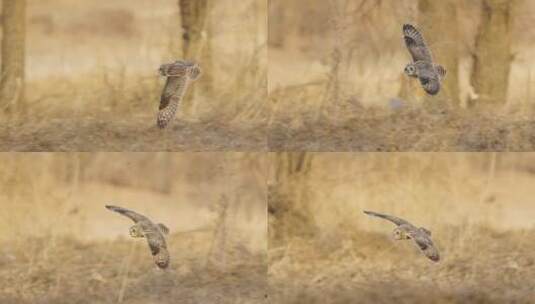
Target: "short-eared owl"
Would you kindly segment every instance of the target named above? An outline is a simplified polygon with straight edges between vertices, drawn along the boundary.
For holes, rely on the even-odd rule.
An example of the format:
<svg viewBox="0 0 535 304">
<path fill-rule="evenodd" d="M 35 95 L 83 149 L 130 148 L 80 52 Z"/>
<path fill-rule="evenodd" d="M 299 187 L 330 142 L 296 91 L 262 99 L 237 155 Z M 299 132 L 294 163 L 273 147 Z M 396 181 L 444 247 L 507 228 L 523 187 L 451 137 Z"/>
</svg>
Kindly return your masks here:
<svg viewBox="0 0 535 304">
<path fill-rule="evenodd" d="M 415 27 L 409 24 L 403 24 L 403 30 L 404 40 L 408 50 L 412 56 L 413 62 L 407 64 L 404 70 L 405 74 L 411 77 L 418 78 L 422 86 L 427 93 L 431 95 L 436 95 L 440 89 L 440 83 L 445 77 L 446 73 L 446 69 L 442 66 L 434 63 L 431 53 L 423 37 Z"/>
<path fill-rule="evenodd" d="M 159 69 L 159 72 L 161 76 L 167 77 L 166 83 L 161 96 L 157 121 L 158 127 L 165 128 L 174 117 L 177 110 L 178 106 L 185 94 L 190 82 L 197 80 L 201 74 L 201 70 L 198 64 L 190 61 L 180 61 L 180 60 L 172 63 L 162 64 Z"/>
<path fill-rule="evenodd" d="M 434 245 L 431 239 L 431 232 L 428 230 L 422 227 L 419 228 L 402 219 L 396 217 L 378 213 L 369 211 L 364 211 L 364 213 L 373 216 L 379 217 L 391 221 L 398 226 L 393 230 L 393 235 L 395 240 L 405 240 L 412 239 L 423 254 L 427 256 L 431 261 L 437 262 L 441 259 L 438 250 Z"/>
<path fill-rule="evenodd" d="M 120 207 L 109 205 L 104 206 L 110 210 L 117 212 L 133 220 L 135 224 L 129 228 L 130 236 L 137 238 L 146 238 L 155 263 L 160 268 L 166 268 L 169 264 L 170 259 L 165 240 L 164 235 L 169 233 L 169 229 L 163 224 L 156 224 L 146 217 L 133 211 Z"/>
</svg>

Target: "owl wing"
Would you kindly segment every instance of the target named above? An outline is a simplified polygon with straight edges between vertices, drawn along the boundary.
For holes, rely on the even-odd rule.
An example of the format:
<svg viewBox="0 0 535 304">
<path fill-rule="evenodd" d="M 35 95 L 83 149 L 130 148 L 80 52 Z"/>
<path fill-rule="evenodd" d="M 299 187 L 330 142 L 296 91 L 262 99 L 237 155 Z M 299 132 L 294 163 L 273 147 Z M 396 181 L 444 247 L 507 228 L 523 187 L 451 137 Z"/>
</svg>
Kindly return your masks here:
<svg viewBox="0 0 535 304">
<path fill-rule="evenodd" d="M 157 227 L 152 227 L 155 229 L 150 229 L 150 231 L 145 231 L 145 238 L 146 238 L 152 255 L 155 263 L 158 267 L 162 268 L 166 268 L 169 263 L 169 254 L 167 250 L 166 242 L 164 236 L 160 232 Z"/>
<path fill-rule="evenodd" d="M 162 94 L 160 99 L 159 110 L 165 109 L 169 104 L 170 103 L 172 98 L 177 95 L 179 89 L 185 87 L 186 77 L 182 76 L 177 77 L 173 76 L 169 76 L 171 77 L 167 77 L 166 83 L 163 89 Z"/>
<path fill-rule="evenodd" d="M 169 122 L 174 116 L 176 112 L 178 105 L 182 99 L 185 94 L 186 90 L 188 86 L 188 80 L 187 76 L 180 76 L 174 77 L 168 77 L 161 96 L 157 121 L 158 126 L 162 128 L 166 127 Z"/>
<path fill-rule="evenodd" d="M 422 253 L 432 261 L 437 262 L 440 260 L 440 256 L 438 250 L 434 245 L 429 235 L 420 231 L 416 230 L 411 230 L 413 231 L 409 231 L 409 235 L 414 242 Z"/>
<path fill-rule="evenodd" d="M 394 223 L 398 226 L 401 225 L 405 224 L 406 225 L 412 226 L 410 223 L 405 220 L 401 219 L 397 217 L 392 216 L 374 212 L 370 211 L 364 211 L 364 213 L 369 215 L 374 216 L 385 219 Z"/>
<path fill-rule="evenodd" d="M 437 95 L 440 90 L 440 80 L 434 77 L 430 77 L 420 76 L 419 79 L 421 85 L 426 92 L 431 95 Z"/>
<path fill-rule="evenodd" d="M 407 48 L 412 57 L 414 62 L 419 61 L 423 61 L 432 62 L 432 56 L 430 51 L 425 42 L 424 38 L 417 29 L 413 26 L 409 24 L 403 24 L 403 30 L 404 40 Z"/>
<path fill-rule="evenodd" d="M 131 219 L 136 223 L 142 221 L 146 221 L 150 222 L 150 220 L 146 217 L 140 214 L 128 209 L 116 206 L 110 205 L 106 205 L 105 207 L 110 210 L 114 211 L 127 217 Z"/>
<path fill-rule="evenodd" d="M 440 80 L 443 81 L 445 79 L 446 75 L 446 67 L 445 69 L 442 65 L 434 64 L 435 70 L 439 76 Z"/>
<path fill-rule="evenodd" d="M 169 234 L 170 231 L 168 227 L 161 223 L 158 223 L 157 225 L 161 233 L 165 234 Z"/>
</svg>

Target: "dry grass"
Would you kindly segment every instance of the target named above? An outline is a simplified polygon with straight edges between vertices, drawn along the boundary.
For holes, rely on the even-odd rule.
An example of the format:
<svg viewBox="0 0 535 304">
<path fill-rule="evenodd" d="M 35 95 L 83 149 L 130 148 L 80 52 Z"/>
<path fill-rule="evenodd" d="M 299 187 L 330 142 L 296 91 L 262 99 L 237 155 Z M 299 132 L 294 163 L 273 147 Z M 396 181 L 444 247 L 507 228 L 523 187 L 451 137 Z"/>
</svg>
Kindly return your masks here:
<svg viewBox="0 0 535 304">
<path fill-rule="evenodd" d="M 437 303 L 531 303 L 535 273 L 535 260 L 533 243 L 535 234 L 532 184 L 534 179 L 531 154 L 389 153 L 313 153 L 312 168 L 305 185 L 307 212 L 300 215 L 312 218 L 313 226 L 289 227 L 282 224 L 275 225 L 273 229 L 287 229 L 286 237 L 269 244 L 269 292 L 275 302 L 280 303 L 412 303 L 416 302 Z M 399 216 L 432 231 L 433 239 L 441 254 L 441 262 L 434 263 L 425 258 L 412 243 L 392 241 L 391 235 L 393 224 L 364 215 L 361 210 L 371 210 Z M 270 199 L 279 200 L 290 197 L 287 193 L 279 193 L 276 186 L 270 193 Z"/>
<path fill-rule="evenodd" d="M 266 150 L 265 132 L 269 109 L 266 99 L 267 75 L 265 5 L 255 0 L 242 1 L 238 6 L 232 1 L 217 1 L 211 10 L 206 30 L 210 38 L 206 46 L 207 52 L 198 60 L 205 74 L 194 84 L 183 102 L 172 130 L 160 132 L 154 129 L 160 94 L 165 81 L 156 73 L 160 64 L 182 58 L 181 31 L 177 0 L 160 1 L 158 5 L 148 5 L 143 1 L 95 1 L 82 7 L 63 0 L 44 1 L 29 1 L 28 7 L 26 88 L 25 99 L 13 112 L 2 116 L 2 127 L 0 133 L 0 149 L 6 151 L 89 151 L 218 150 Z"/>
<path fill-rule="evenodd" d="M 24 122 L 12 122 L 7 130 L 7 134 L 0 135 L 0 150 L 7 151 L 149 151 L 258 151 L 267 150 L 266 132 L 261 127 L 248 125 L 232 124 L 220 121 L 194 122 L 176 121 L 165 130 L 156 128 L 154 116 L 145 116 L 131 117 L 127 120 L 117 120 L 115 116 L 109 113 L 104 113 L 100 115 L 85 116 L 77 118 L 54 119 L 28 124 Z"/>
<path fill-rule="evenodd" d="M 458 227 L 449 227 L 449 234 L 446 238 L 439 236 L 439 244 L 446 254 L 440 264 L 434 264 L 418 254 L 413 244 L 395 244 L 384 234 L 357 231 L 335 240 L 289 242 L 285 250 L 270 252 L 269 283 L 269 294 L 274 302 L 281 303 L 383 303 L 531 303 L 533 292 L 532 282 L 535 275 L 535 260 L 532 255 L 535 230 L 511 232 L 498 232 L 482 228 L 462 229 Z"/>
<path fill-rule="evenodd" d="M 3 282 L 0 286 L 0 302 L 5 303 L 119 303 L 119 298 L 122 291 L 122 303 L 198 303 L 202 302 L 235 303 L 259 303 L 266 296 L 265 255 L 254 255 L 247 252 L 227 253 L 232 259 L 241 260 L 239 264 L 228 267 L 223 271 L 219 269 L 207 266 L 205 257 L 208 252 L 207 244 L 211 243 L 211 236 L 201 233 L 171 234 L 168 240 L 173 261 L 170 267 L 164 271 L 157 269 L 153 264 L 145 243 L 123 238 L 111 241 L 97 241 L 85 242 L 70 238 L 31 238 L 21 239 L 13 243 L 3 243 L 4 250 L 2 255 L 0 276 Z"/>
<path fill-rule="evenodd" d="M 326 114 L 305 113 L 299 116 L 299 120 L 282 115 L 276 118 L 269 128 L 268 143 L 270 149 L 277 151 L 330 151 L 334 152 L 353 151 L 381 152 L 410 151 L 436 152 L 445 151 L 455 152 L 462 151 L 535 151 L 535 122 L 530 114 L 500 114 L 493 111 L 488 112 L 464 110 L 456 110 L 448 108 L 412 106 L 406 103 L 401 108 L 391 110 L 378 107 L 365 108 L 350 100 L 339 107 L 346 110 L 332 111 Z M 295 103 L 301 100 L 292 99 Z"/>
<path fill-rule="evenodd" d="M 0 196 L 0 202 L 4 211 L 0 218 L 0 303 L 141 303 L 256 303 L 264 301 L 266 288 L 265 179 L 265 160 L 260 154 L 248 153 L 50 153 L 8 153 L 1 155 L 0 184 L 4 190 Z M 129 220 L 105 209 L 104 205 L 110 203 L 128 207 L 168 226 L 171 231 L 167 241 L 171 257 L 170 267 L 164 271 L 156 268 L 145 240 L 128 238 Z M 220 201 L 226 201 L 226 213 L 220 213 Z"/>
<path fill-rule="evenodd" d="M 401 27 L 405 22 L 418 24 L 416 1 L 378 1 L 372 0 L 352 1 L 315 1 L 313 6 L 303 1 L 273 1 L 270 12 L 273 21 L 269 25 L 269 96 L 273 111 L 268 137 L 268 144 L 271 150 L 330 151 L 530 151 L 534 150 L 533 129 L 533 74 L 530 67 L 535 63 L 533 55 L 534 31 L 524 30 L 533 20 L 534 3 L 519 0 L 511 13 L 512 58 L 508 97 L 503 108 L 466 110 L 474 97 L 470 81 L 475 36 L 478 24 L 478 1 L 467 3 L 460 0 L 457 21 L 462 29 L 459 41 L 443 41 L 430 46 L 435 54 L 441 52 L 440 44 L 457 43 L 460 54 L 459 80 L 460 98 L 446 102 L 459 105 L 460 109 L 451 109 L 440 100 L 440 94 L 424 105 L 421 100 L 424 93 L 417 82 L 411 83 L 411 89 L 405 101 L 399 98 L 403 77 L 403 68 L 410 58 L 401 38 Z"/>
</svg>

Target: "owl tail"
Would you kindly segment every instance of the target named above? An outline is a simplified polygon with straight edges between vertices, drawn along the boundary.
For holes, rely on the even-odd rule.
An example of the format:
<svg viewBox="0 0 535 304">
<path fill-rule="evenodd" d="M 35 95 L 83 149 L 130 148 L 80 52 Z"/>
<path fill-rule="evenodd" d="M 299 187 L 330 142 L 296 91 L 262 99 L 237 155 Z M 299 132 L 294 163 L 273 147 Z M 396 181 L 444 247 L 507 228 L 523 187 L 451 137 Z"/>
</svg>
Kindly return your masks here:
<svg viewBox="0 0 535 304">
<path fill-rule="evenodd" d="M 166 118 L 161 116 L 163 115 L 158 115 L 157 120 L 157 126 L 161 129 L 163 129 L 168 125 L 169 121 L 168 119 L 164 119 Z"/>
<path fill-rule="evenodd" d="M 160 248 L 159 252 L 157 254 L 153 255 L 153 258 L 155 263 L 159 268 L 164 269 L 168 267 L 170 259 L 169 254 L 166 248 Z"/>
<path fill-rule="evenodd" d="M 172 101 L 172 103 L 166 107 L 162 109 L 159 110 L 157 117 L 157 123 L 158 127 L 162 129 L 166 127 L 173 119 L 177 110 L 178 104 L 178 102 L 174 101 Z"/>
<path fill-rule="evenodd" d="M 160 129 L 163 129 L 167 127 L 173 118 L 175 114 L 176 111 L 171 110 L 173 109 L 165 108 L 167 109 L 163 109 L 158 112 L 157 120 L 157 124 Z"/>
</svg>

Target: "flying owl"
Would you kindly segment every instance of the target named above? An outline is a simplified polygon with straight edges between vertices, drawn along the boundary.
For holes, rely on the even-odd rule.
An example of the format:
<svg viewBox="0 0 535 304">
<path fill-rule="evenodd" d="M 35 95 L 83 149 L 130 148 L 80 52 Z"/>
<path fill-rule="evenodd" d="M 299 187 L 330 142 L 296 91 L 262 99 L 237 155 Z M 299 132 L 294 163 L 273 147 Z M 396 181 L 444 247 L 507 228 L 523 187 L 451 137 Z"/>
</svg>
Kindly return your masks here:
<svg viewBox="0 0 535 304">
<path fill-rule="evenodd" d="M 364 213 L 373 216 L 379 217 L 391 221 L 398 226 L 393 230 L 393 235 L 395 240 L 405 240 L 412 239 L 415 243 L 421 252 L 431 260 L 437 262 L 441 259 L 438 250 L 434 245 L 431 239 L 431 232 L 428 230 L 422 227 L 419 228 L 402 219 L 396 217 L 378 213 L 369 211 L 364 211 Z"/>
<path fill-rule="evenodd" d="M 160 101 L 159 110 L 157 118 L 157 124 L 159 128 L 165 128 L 174 117 L 180 102 L 183 98 L 187 89 L 191 82 L 197 80 L 201 74 L 201 70 L 198 64 L 190 61 L 183 61 L 179 60 L 172 63 L 162 64 L 159 69 L 159 72 L 161 76 L 167 77 L 166 83 L 163 90 Z"/>
<path fill-rule="evenodd" d="M 138 238 L 146 238 L 155 263 L 158 267 L 164 269 L 168 267 L 170 259 L 165 240 L 164 235 L 169 233 L 169 229 L 164 225 L 160 223 L 156 224 L 146 217 L 133 211 L 120 207 L 109 205 L 105 205 L 106 208 L 121 214 L 133 220 L 135 224 L 129 228 L 129 233 L 131 237 Z"/>
<path fill-rule="evenodd" d="M 425 42 L 424 38 L 416 28 L 409 24 L 403 24 L 403 30 L 404 40 L 407 48 L 412 57 L 413 62 L 407 64 L 404 70 L 405 74 L 411 77 L 418 78 L 422 86 L 427 93 L 431 95 L 437 95 L 440 89 L 440 84 L 446 76 L 446 70 L 443 66 L 434 63 L 431 53 Z"/>
</svg>

